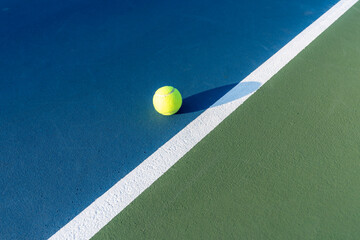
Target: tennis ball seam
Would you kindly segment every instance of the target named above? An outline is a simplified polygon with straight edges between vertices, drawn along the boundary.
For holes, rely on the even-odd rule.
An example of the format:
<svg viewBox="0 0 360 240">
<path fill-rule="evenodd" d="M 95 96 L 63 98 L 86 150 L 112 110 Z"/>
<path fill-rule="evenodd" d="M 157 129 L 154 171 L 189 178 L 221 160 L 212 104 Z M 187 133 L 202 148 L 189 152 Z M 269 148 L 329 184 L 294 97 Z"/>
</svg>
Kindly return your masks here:
<svg viewBox="0 0 360 240">
<path fill-rule="evenodd" d="M 172 86 L 172 90 L 168 93 L 164 95 L 165 94 L 161 94 L 157 93 L 156 95 L 158 96 L 165 97 L 172 94 L 175 90 L 174 86 L 173 88 Z"/>
</svg>

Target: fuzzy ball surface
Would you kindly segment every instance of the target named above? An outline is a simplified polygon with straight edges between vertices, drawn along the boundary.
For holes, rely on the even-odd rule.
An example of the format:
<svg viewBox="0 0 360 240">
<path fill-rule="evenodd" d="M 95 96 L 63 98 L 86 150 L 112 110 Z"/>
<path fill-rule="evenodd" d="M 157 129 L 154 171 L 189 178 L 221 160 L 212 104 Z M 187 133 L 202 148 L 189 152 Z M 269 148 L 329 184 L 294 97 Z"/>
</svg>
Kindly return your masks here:
<svg viewBox="0 0 360 240">
<path fill-rule="evenodd" d="M 159 88 L 155 93 L 153 97 L 153 103 L 155 110 L 159 113 L 163 115 L 172 115 L 176 113 L 180 108 L 182 104 L 182 97 L 179 91 L 175 88 L 171 86 L 166 86 Z"/>
</svg>

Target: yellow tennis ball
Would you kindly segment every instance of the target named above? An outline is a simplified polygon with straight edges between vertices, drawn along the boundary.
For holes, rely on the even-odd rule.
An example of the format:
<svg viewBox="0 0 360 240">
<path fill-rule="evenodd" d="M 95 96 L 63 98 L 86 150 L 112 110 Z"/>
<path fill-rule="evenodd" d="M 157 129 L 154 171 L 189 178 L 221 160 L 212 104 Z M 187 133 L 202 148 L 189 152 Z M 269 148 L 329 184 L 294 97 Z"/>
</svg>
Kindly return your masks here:
<svg viewBox="0 0 360 240">
<path fill-rule="evenodd" d="M 180 108 L 182 104 L 182 98 L 180 93 L 176 88 L 169 86 L 165 86 L 160 88 L 155 92 L 155 93 L 153 97 L 153 104 L 156 111 L 163 115 L 172 115 L 176 113 Z"/>
</svg>

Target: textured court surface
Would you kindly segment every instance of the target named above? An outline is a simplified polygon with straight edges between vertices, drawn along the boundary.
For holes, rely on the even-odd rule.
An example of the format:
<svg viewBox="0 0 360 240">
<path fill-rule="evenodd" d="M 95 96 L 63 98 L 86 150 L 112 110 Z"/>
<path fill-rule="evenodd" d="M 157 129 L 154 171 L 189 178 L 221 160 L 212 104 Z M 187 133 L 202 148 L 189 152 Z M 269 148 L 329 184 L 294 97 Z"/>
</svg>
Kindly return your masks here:
<svg viewBox="0 0 360 240">
<path fill-rule="evenodd" d="M 275 239 L 357 239 L 360 235 L 360 109 L 360 4 L 358 3 L 327 30 L 213 131 L 137 199 L 96 235 L 94 239 Z"/>
<path fill-rule="evenodd" d="M 67 0 L 2 0 L 0 4 L 0 215 L 0 239 L 43 239 L 51 236 L 161 146 L 214 102 L 337 2 L 336 0 L 270 1 L 263 0 L 253 1 L 191 1 L 135 0 L 131 1 Z M 184 107 L 180 113 L 170 118 L 163 118 L 154 111 L 151 103 L 152 95 L 157 88 L 166 84 L 174 85 L 184 94 Z"/>
</svg>

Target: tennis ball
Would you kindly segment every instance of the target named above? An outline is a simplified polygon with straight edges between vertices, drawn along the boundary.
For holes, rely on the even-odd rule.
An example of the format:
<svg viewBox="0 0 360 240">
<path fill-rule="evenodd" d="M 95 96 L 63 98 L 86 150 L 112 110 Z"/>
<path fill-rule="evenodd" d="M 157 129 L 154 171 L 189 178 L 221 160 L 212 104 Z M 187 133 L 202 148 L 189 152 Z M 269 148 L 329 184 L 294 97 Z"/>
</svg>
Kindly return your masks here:
<svg viewBox="0 0 360 240">
<path fill-rule="evenodd" d="M 163 115 L 172 115 L 176 113 L 180 108 L 182 104 L 182 98 L 180 93 L 176 88 L 169 86 L 166 86 L 159 88 L 155 93 L 153 97 L 153 103 L 155 110 L 159 113 Z"/>
</svg>

